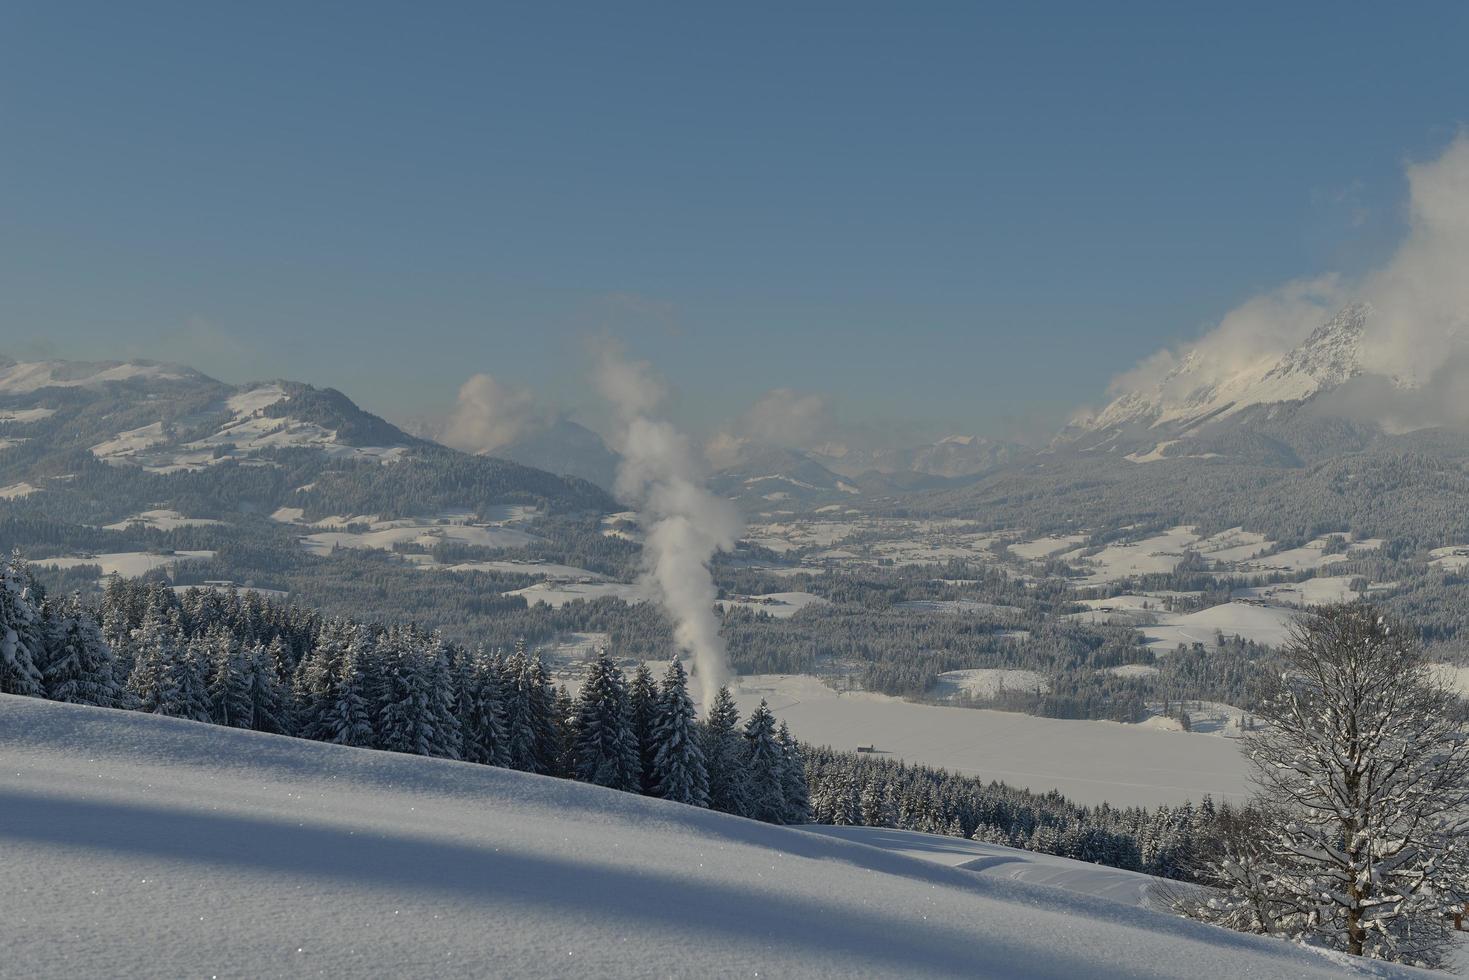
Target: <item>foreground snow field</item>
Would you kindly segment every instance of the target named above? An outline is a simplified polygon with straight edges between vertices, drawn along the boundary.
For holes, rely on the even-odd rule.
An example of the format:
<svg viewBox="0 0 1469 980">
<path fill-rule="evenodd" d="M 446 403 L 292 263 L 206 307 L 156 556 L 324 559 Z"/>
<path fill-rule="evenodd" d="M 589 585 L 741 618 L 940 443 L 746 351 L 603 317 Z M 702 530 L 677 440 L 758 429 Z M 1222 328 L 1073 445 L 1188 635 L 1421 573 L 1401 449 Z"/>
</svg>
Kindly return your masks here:
<svg viewBox="0 0 1469 980">
<path fill-rule="evenodd" d="M 1235 934 L 1091 895 L 950 867 L 818 833 L 767 825 L 568 782 L 456 763 L 325 745 L 150 716 L 0 696 L 0 888 L 8 926 L 0 935 L 0 976 L 704 976 L 1305 977 L 1410 975 L 1379 964 L 1342 962 L 1282 942 Z"/>
</svg>

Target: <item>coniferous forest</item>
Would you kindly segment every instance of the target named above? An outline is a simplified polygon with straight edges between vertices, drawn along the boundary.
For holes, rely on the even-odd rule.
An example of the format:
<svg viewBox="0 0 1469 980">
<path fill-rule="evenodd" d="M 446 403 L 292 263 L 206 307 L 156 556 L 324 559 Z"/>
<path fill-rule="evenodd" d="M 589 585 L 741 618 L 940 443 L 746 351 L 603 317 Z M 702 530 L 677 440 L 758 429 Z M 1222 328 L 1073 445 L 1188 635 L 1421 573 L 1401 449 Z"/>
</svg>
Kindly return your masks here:
<svg viewBox="0 0 1469 980">
<path fill-rule="evenodd" d="M 675 658 L 659 679 L 642 663 L 630 672 L 599 651 L 575 696 L 555 684 L 544 660 L 519 641 L 507 650 L 468 648 L 413 625 L 360 623 L 267 599 L 257 592 L 170 588 L 156 581 L 114 579 L 94 609 L 77 597 L 46 594 L 17 553 L 0 570 L 1 692 L 132 710 L 345 745 L 445 758 L 576 780 L 771 822 L 892 827 L 978 839 L 1174 878 L 1191 879 L 1231 811 L 1206 799 L 1197 807 L 1125 808 L 1079 806 L 1054 793 L 1041 794 L 926 767 L 803 745 L 763 704 L 743 720 L 728 690 L 721 690 L 705 719 L 697 720 L 684 666 Z"/>
</svg>

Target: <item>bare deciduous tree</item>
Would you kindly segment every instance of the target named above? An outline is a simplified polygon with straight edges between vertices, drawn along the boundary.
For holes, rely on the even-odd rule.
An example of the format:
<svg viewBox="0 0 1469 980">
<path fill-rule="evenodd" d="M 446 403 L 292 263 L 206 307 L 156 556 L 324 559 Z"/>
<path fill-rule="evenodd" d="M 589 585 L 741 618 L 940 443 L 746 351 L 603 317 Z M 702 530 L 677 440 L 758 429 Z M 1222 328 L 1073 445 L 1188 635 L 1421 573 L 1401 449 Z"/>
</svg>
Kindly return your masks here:
<svg viewBox="0 0 1469 980">
<path fill-rule="evenodd" d="M 1452 694 L 1443 688 L 1406 630 L 1364 603 L 1326 607 L 1299 622 L 1284 652 L 1286 669 L 1266 727 L 1245 739 L 1259 792 L 1251 822 L 1210 862 L 1213 874 L 1227 889 L 1226 896 L 1189 904 L 1191 914 L 1237 928 L 1288 935 L 1352 953 L 1431 966 L 1439 964 L 1449 939 L 1446 915 L 1464 899 L 1466 835 L 1469 831 L 1469 742 Z"/>
</svg>

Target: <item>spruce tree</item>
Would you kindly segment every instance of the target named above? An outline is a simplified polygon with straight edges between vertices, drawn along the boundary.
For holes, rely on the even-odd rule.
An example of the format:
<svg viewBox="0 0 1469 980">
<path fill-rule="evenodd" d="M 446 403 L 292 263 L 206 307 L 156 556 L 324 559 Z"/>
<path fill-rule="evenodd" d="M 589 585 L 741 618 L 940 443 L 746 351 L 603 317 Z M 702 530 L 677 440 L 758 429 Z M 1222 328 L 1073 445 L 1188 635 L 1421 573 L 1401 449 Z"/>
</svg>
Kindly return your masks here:
<svg viewBox="0 0 1469 980">
<path fill-rule="evenodd" d="M 257 730 L 279 734 L 293 734 L 294 728 L 291 706 L 279 669 L 279 653 L 257 643 L 250 651 L 245 663 L 251 707 L 252 727 Z"/>
<path fill-rule="evenodd" d="M 232 637 L 221 629 L 211 633 L 203 643 L 203 652 L 208 664 L 208 693 L 211 717 L 214 722 L 223 726 L 250 729 L 255 726 L 254 705 L 251 693 L 251 680 L 246 653 L 234 641 Z"/>
<path fill-rule="evenodd" d="M 721 687 L 708 710 L 704 734 L 704 748 L 709 788 L 709 807 L 723 812 L 744 815 L 746 807 L 741 739 L 738 729 L 739 717 L 737 706 L 727 687 Z"/>
<path fill-rule="evenodd" d="M 777 741 L 782 751 L 782 786 L 785 803 L 785 813 L 782 822 L 789 824 L 803 824 L 811 822 L 811 807 L 804 760 L 798 744 L 791 734 L 786 723 L 782 720 L 777 732 Z"/>
<path fill-rule="evenodd" d="M 654 774 L 654 764 L 657 748 L 654 737 L 659 715 L 659 692 L 652 674 L 646 664 L 640 662 L 631 681 L 627 684 L 628 716 L 634 740 L 637 744 L 641 776 L 640 791 L 647 796 L 655 792 L 657 781 Z"/>
<path fill-rule="evenodd" d="M 148 712 L 201 721 L 211 721 L 201 666 L 184 639 L 173 612 L 156 606 L 149 609 L 141 626 L 136 630 L 133 643 L 136 659 L 129 681 L 129 688 L 138 698 L 140 709 Z"/>
<path fill-rule="evenodd" d="M 628 699 L 621 672 L 604 650 L 600 650 L 593 662 L 576 701 L 573 729 L 572 761 L 574 778 L 592 784 L 630 792 L 641 791 L 642 779 L 638 745 L 631 726 Z"/>
<path fill-rule="evenodd" d="M 383 637 L 379 647 L 381 665 L 384 671 L 382 679 L 382 700 L 378 715 L 379 747 L 386 750 L 412 754 L 428 755 L 432 746 L 429 716 L 429 679 L 411 638 L 403 627 L 392 627 Z"/>
<path fill-rule="evenodd" d="M 506 752 L 508 768 L 531 773 L 537 771 L 534 727 L 531 720 L 531 694 L 526 680 L 528 667 L 523 644 L 517 640 L 513 653 L 505 660 L 503 673 L 505 700 Z"/>
<path fill-rule="evenodd" d="M 436 630 L 421 642 L 423 665 L 427 675 L 427 722 L 431 729 L 429 755 L 442 758 L 460 759 L 463 739 L 461 720 L 456 713 L 458 701 L 458 673 L 455 667 L 455 653 Z"/>
<path fill-rule="evenodd" d="M 674 657 L 665 674 L 659 696 L 658 711 L 653 737 L 655 752 L 651 772 L 655 794 L 665 799 L 701 807 L 709 806 L 709 786 L 707 768 L 695 720 L 693 704 L 687 690 L 687 676 L 680 661 Z"/>
<path fill-rule="evenodd" d="M 43 674 L 46 697 L 57 701 L 114 708 L 128 707 L 131 701 L 117 673 L 115 658 L 96 621 L 82 605 L 79 595 L 73 594 L 52 618 L 52 630 Z"/>
<path fill-rule="evenodd" d="M 502 678 L 502 664 L 482 650 L 466 659 L 466 667 L 462 676 L 463 732 L 462 757 L 467 761 L 496 766 L 506 766 L 509 761 L 509 743 L 506 721 L 505 693 Z"/>
<path fill-rule="evenodd" d="M 368 685 L 362 667 L 365 645 L 371 640 L 366 631 L 358 630 L 347 647 L 328 687 L 326 708 L 313 737 L 336 744 L 360 747 L 372 747 L 375 742 Z"/>
<path fill-rule="evenodd" d="M 17 550 L 8 562 L 0 565 L 0 692 L 39 697 L 45 694 L 44 680 L 39 662 L 44 654 L 41 615 L 36 603 L 28 571 Z"/>
<path fill-rule="evenodd" d="M 292 690 L 299 731 L 303 737 L 332 742 L 333 722 L 329 719 L 336 707 L 334 693 L 348 647 L 357 632 L 341 619 L 332 619 L 323 625 L 315 643 L 299 663 L 293 677 Z"/>
<path fill-rule="evenodd" d="M 510 709 L 507 713 L 510 768 L 552 776 L 559 770 L 562 726 L 557 714 L 556 694 L 540 656 L 527 659 L 520 643 L 507 664 L 507 701 Z"/>
<path fill-rule="evenodd" d="M 751 818 L 771 823 L 782 823 L 788 814 L 784 790 L 785 767 L 785 755 L 776 735 L 774 719 L 766 703 L 763 699 L 745 724 L 743 764 L 746 805 L 745 814 Z"/>
</svg>

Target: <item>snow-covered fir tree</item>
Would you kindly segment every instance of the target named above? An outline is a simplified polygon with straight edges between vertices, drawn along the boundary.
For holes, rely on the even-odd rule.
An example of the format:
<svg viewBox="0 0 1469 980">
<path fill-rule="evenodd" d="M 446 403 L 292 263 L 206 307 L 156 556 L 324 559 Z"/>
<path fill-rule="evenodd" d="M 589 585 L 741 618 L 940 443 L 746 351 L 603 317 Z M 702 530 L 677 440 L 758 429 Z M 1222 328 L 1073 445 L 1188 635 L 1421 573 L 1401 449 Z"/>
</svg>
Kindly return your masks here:
<svg viewBox="0 0 1469 980">
<path fill-rule="evenodd" d="M 360 747 L 373 747 L 376 742 L 371 709 L 371 692 L 364 668 L 373 640 L 368 630 L 359 627 L 353 630 L 326 689 L 324 707 L 311 737 L 337 744 Z"/>
<path fill-rule="evenodd" d="M 788 813 L 784 790 L 786 761 L 785 752 L 777 737 L 774 719 L 766 703 L 763 699 L 747 720 L 744 730 L 743 776 L 745 804 L 744 814 L 754 819 L 772 823 L 784 823 Z"/>
<path fill-rule="evenodd" d="M 488 765 L 505 766 L 509 761 L 509 744 L 505 715 L 505 692 L 502 677 L 503 666 L 498 659 L 481 650 L 465 658 L 461 678 L 461 692 L 463 745 L 462 756 L 464 760 Z"/>
<path fill-rule="evenodd" d="M 574 778 L 596 785 L 632 792 L 641 791 L 642 779 L 639 747 L 632 728 L 627 693 L 621 670 L 603 650 L 599 650 L 591 664 L 576 700 L 572 731 L 572 761 Z"/>
<path fill-rule="evenodd" d="M 248 689 L 251 708 L 252 727 L 256 730 L 280 734 L 291 734 L 295 728 L 289 693 L 282 679 L 280 652 L 258 643 L 248 653 L 244 665 L 247 673 Z"/>
<path fill-rule="evenodd" d="M 740 815 L 746 814 L 745 768 L 738 709 L 727 687 L 721 687 L 707 710 L 703 744 L 709 788 L 709 807 L 720 811 Z"/>
<path fill-rule="evenodd" d="M 693 704 L 687 689 L 687 675 L 680 661 L 675 657 L 671 661 L 662 681 L 653 736 L 655 751 L 651 774 L 654 785 L 653 794 L 674 801 L 701 807 L 708 806 L 709 786 L 704 754 L 696 722 Z"/>
<path fill-rule="evenodd" d="M 811 821 L 811 806 L 803 756 L 799 746 L 786 723 L 782 720 L 777 731 L 777 741 L 782 751 L 782 787 L 785 803 L 784 824 L 803 824 Z"/>
<path fill-rule="evenodd" d="M 211 721 L 202 667 L 181 632 L 176 616 L 151 608 L 130 642 L 136 660 L 128 682 L 129 690 L 137 697 L 141 710 L 199 721 Z"/>
<path fill-rule="evenodd" d="M 523 644 L 519 643 L 506 665 L 506 720 L 510 768 L 548 775 L 556 772 L 559 762 L 560 739 L 558 730 L 555 692 L 540 657 L 527 658 Z"/>
<path fill-rule="evenodd" d="M 633 737 L 638 747 L 641 777 L 641 791 L 646 795 L 652 795 L 655 789 L 654 762 L 657 749 L 654 736 L 659 714 L 659 692 L 652 673 L 645 663 L 640 663 L 627 685 L 628 717 Z"/>
<path fill-rule="evenodd" d="M 57 701 L 114 708 L 127 708 L 131 701 L 117 672 L 117 662 L 96 621 L 83 606 L 78 595 L 72 594 L 49 618 L 49 637 L 43 674 L 46 697 Z"/>
<path fill-rule="evenodd" d="M 248 654 L 225 630 L 217 629 L 194 641 L 195 656 L 207 663 L 207 685 L 211 718 L 217 724 L 238 728 L 253 729 L 255 724 L 254 703 L 251 692 L 251 673 Z"/>
<path fill-rule="evenodd" d="M 299 662 L 293 677 L 292 690 L 299 733 L 304 737 L 326 741 L 335 741 L 329 736 L 335 725 L 330 719 L 335 707 L 334 689 L 338 682 L 349 644 L 353 641 L 356 630 L 343 620 L 334 618 L 324 623 L 316 641 Z"/>
<path fill-rule="evenodd" d="M 456 700 L 452 687 L 452 674 L 443 657 L 442 643 L 436 638 L 424 638 L 415 628 L 393 626 L 385 635 L 379 645 L 384 672 L 381 703 L 378 715 L 379 747 L 393 751 L 458 759 L 462 739 L 451 709 Z"/>
<path fill-rule="evenodd" d="M 27 569 L 21 555 L 17 552 L 0 566 L 0 692 L 41 697 L 46 693 L 40 664 L 43 654 L 44 635 L 41 616 Z"/>
</svg>

